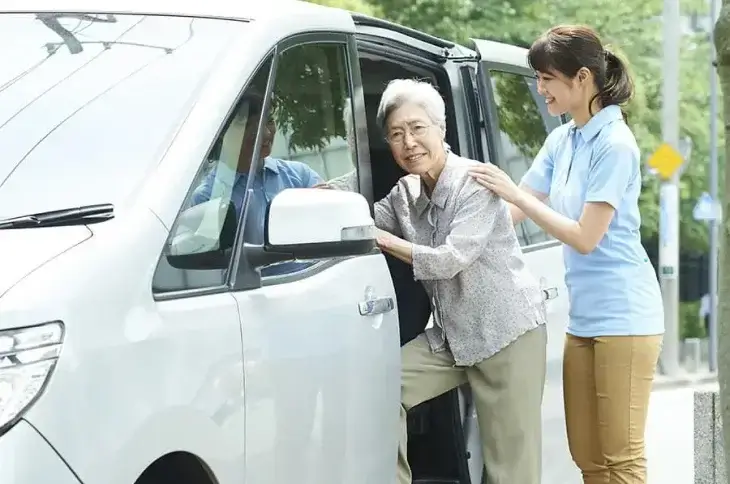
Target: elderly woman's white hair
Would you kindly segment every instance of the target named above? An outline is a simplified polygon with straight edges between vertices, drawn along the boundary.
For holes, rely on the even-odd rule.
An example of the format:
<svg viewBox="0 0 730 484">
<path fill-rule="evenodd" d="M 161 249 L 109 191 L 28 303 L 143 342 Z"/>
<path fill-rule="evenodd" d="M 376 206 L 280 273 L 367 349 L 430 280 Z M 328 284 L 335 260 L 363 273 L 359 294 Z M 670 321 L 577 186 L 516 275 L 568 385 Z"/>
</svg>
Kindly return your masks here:
<svg viewBox="0 0 730 484">
<path fill-rule="evenodd" d="M 410 79 L 398 79 L 390 81 L 382 95 L 376 118 L 378 126 L 385 131 L 385 123 L 392 112 L 405 104 L 414 104 L 420 106 L 427 114 L 434 124 L 436 124 L 444 134 L 446 129 L 445 104 L 441 96 L 433 85 L 427 82 Z"/>
</svg>

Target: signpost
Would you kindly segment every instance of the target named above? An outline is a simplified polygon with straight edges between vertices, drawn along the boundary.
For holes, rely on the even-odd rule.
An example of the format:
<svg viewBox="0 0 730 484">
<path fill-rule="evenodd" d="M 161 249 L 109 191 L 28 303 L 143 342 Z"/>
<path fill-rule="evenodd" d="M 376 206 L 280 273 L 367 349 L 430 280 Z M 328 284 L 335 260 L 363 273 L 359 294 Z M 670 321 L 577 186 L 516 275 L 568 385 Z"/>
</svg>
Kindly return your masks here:
<svg viewBox="0 0 730 484">
<path fill-rule="evenodd" d="M 675 376 L 679 371 L 679 280 L 679 174 L 689 154 L 690 146 L 686 145 L 682 151 L 686 152 L 684 156 L 668 142 L 660 145 L 647 162 L 650 169 L 662 179 L 660 192 L 659 251 L 659 276 L 663 300 L 665 323 L 665 334 L 661 360 L 661 368 L 664 374 Z"/>
<path fill-rule="evenodd" d="M 658 175 L 664 180 L 669 180 L 681 168 L 684 163 L 684 158 L 677 150 L 667 143 L 662 143 L 652 155 L 647 162 L 647 165 Z"/>
<path fill-rule="evenodd" d="M 693 211 L 693 216 L 696 221 L 711 221 L 713 222 L 721 220 L 722 216 L 722 210 L 721 205 L 718 201 L 714 200 L 710 194 L 706 192 L 704 192 L 697 201 Z"/>
</svg>

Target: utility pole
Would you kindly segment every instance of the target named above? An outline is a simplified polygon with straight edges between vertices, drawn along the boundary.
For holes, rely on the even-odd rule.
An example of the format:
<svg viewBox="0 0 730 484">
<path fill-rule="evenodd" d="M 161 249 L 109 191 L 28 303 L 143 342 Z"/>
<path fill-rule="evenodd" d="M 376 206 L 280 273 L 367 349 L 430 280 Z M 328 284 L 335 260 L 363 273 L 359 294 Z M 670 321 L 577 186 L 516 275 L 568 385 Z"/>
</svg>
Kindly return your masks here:
<svg viewBox="0 0 730 484">
<path fill-rule="evenodd" d="M 709 368 L 711 372 L 717 371 L 717 359 L 718 283 L 719 230 L 722 220 L 714 219 L 710 220 L 710 252 L 709 277 L 710 316 L 709 332 L 708 336 L 709 344 Z M 717 58 L 713 39 L 714 33 L 711 28 L 709 36 L 711 46 L 712 60 L 710 67 L 710 164 L 709 189 L 713 203 L 719 204 L 718 193 L 719 178 L 718 169 L 718 128 L 717 124 L 718 112 L 718 86 L 717 71 L 715 66 Z M 714 29 L 716 23 L 719 9 L 717 0 L 711 0 L 710 13 L 711 25 Z"/>
<path fill-rule="evenodd" d="M 659 275 L 664 308 L 665 326 L 665 333 L 660 365 L 664 374 L 675 377 L 679 372 L 679 226 L 679 169 L 669 179 L 662 182 L 660 193 Z M 662 136 L 665 143 L 677 150 L 679 149 L 679 71 L 680 49 L 680 0 L 664 0 L 662 21 L 663 25 L 662 110 Z"/>
</svg>

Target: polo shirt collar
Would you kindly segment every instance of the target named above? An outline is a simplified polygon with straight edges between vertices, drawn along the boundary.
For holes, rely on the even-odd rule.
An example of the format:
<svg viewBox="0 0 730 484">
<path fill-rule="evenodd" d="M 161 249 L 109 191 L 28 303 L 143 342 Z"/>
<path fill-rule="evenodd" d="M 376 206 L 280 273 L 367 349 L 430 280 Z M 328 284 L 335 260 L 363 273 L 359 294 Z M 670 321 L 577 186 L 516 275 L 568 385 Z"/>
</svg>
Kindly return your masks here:
<svg viewBox="0 0 730 484">
<path fill-rule="evenodd" d="M 269 156 L 265 158 L 264 163 L 264 168 L 276 174 L 280 173 L 279 172 L 279 165 L 277 160 Z"/>
<path fill-rule="evenodd" d="M 599 134 L 603 127 L 617 120 L 623 120 L 623 116 L 620 107 L 615 105 L 611 105 L 602 109 L 596 114 L 581 128 L 576 127 L 575 122 L 571 119 L 572 128 L 579 133 L 586 143 Z"/>
</svg>

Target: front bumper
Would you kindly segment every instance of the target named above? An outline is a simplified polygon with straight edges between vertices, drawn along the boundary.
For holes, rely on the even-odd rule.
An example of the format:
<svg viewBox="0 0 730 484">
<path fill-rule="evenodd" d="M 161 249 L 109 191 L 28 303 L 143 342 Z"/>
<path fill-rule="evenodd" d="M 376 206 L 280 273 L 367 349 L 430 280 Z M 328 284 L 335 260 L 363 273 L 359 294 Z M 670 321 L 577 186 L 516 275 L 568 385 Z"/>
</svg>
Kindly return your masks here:
<svg viewBox="0 0 730 484">
<path fill-rule="evenodd" d="M 5 484 L 81 484 L 52 447 L 41 436 L 33 427 L 21 419 L 14 427 L 0 437 L 0 483 Z"/>
</svg>

